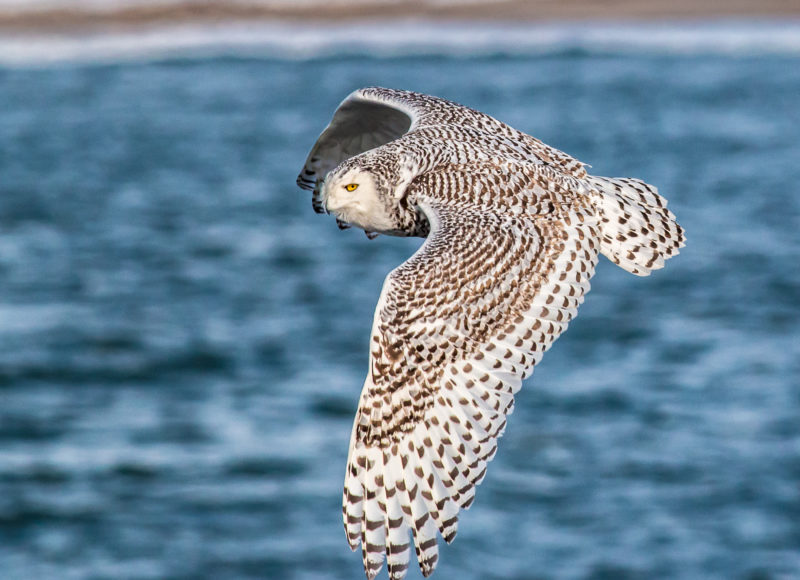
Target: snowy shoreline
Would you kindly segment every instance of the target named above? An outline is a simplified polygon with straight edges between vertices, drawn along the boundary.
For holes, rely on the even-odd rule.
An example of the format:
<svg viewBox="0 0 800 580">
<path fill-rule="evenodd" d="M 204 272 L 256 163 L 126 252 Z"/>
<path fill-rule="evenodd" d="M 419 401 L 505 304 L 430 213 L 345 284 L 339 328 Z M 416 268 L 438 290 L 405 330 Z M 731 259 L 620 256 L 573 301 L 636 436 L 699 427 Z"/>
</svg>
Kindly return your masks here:
<svg viewBox="0 0 800 580">
<path fill-rule="evenodd" d="M 0 33 L 33 32 L 66 33 L 185 24 L 216 24 L 243 21 L 262 24 L 279 21 L 351 22 L 355 20 L 387 20 L 414 18 L 427 20 L 525 22 L 559 21 L 688 20 L 730 18 L 749 19 L 770 18 L 775 19 L 800 18 L 800 4 L 795 0 L 728 0 L 724 3 L 713 0 L 579 0 L 568 2 L 558 2 L 551 0 L 233 0 L 226 2 L 210 0 L 0 0 Z"/>
</svg>

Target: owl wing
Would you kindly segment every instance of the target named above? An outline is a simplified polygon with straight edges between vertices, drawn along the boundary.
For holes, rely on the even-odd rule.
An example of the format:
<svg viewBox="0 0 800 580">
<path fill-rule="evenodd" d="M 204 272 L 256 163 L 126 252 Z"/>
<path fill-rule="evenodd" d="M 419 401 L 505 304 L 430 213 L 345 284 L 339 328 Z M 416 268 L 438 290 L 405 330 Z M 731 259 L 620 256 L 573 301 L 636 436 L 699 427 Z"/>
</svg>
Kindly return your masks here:
<svg viewBox="0 0 800 580">
<path fill-rule="evenodd" d="M 552 165 L 565 174 L 583 178 L 586 174 L 583 164 L 566 154 L 483 113 L 451 101 L 415 92 L 377 87 L 368 87 L 352 92 L 337 108 L 330 123 L 320 135 L 311 150 L 297 179 L 297 183 L 301 188 L 314 191 L 312 201 L 316 213 L 325 213 L 320 196 L 322 182 L 328 173 L 346 159 L 396 140 L 409 133 L 422 132 L 435 141 L 466 139 L 473 145 L 483 142 L 492 154 L 503 156 L 503 152 L 516 160 Z"/>
<path fill-rule="evenodd" d="M 431 234 L 415 254 L 386 277 L 375 314 L 371 338 L 370 365 L 353 428 L 343 495 L 343 519 L 348 540 L 354 551 L 361 542 L 365 569 L 370 580 L 378 574 L 386 554 L 390 578 L 403 579 L 409 564 L 411 530 L 421 572 L 428 577 L 438 562 L 437 530 L 449 544 L 456 534 L 458 511 L 471 505 L 476 485 L 482 480 L 522 381 L 571 320 L 589 287 L 601 243 L 592 221 L 575 208 L 545 215 L 501 213 L 475 205 L 457 206 L 423 197 L 416 204 L 430 222 Z"/>
</svg>

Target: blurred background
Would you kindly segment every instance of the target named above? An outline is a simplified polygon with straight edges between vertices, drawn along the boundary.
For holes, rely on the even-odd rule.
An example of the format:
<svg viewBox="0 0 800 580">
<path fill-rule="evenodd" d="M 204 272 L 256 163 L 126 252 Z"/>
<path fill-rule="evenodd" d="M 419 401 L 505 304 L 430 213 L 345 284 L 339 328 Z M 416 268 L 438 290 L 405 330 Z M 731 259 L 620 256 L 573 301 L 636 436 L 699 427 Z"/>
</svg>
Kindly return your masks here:
<svg viewBox="0 0 800 580">
<path fill-rule="evenodd" d="M 427 92 L 471 105 L 592 164 L 595 175 L 639 177 L 658 186 L 689 235 L 684 252 L 649 278 L 637 279 L 603 259 L 580 315 L 529 378 L 473 507 L 462 515 L 458 539 L 443 550 L 435 579 L 562 579 L 709 578 L 755 580 L 800 578 L 800 6 L 795 2 L 509 2 L 220 2 L 0 0 L 0 579 L 362 579 L 361 558 L 348 550 L 341 525 L 340 496 L 351 425 L 366 368 L 369 328 L 383 277 L 417 248 L 421 241 L 366 237 L 311 212 L 310 196 L 293 184 L 308 151 L 340 101 L 356 87 L 379 85 Z"/>
</svg>

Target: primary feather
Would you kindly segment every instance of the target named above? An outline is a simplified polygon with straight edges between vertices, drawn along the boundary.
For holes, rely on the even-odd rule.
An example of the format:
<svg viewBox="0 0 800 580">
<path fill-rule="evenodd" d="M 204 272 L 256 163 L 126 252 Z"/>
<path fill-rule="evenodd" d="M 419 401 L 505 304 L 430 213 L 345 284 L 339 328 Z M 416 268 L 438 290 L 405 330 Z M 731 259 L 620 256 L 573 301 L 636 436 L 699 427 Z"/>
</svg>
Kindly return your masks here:
<svg viewBox="0 0 800 580">
<path fill-rule="evenodd" d="M 375 312 L 370 345 L 370 363 L 352 432 L 343 496 L 343 518 L 348 541 L 354 550 L 361 544 L 366 576 L 374 579 L 386 559 L 390 577 L 399 580 L 407 574 L 410 552 L 409 531 L 423 576 L 431 575 L 438 560 L 437 532 L 449 543 L 456 536 L 458 511 L 469 506 L 494 454 L 522 381 L 578 312 L 600 253 L 634 274 L 647 275 L 683 247 L 683 231 L 654 188 L 638 180 L 589 176 L 581 162 L 478 111 L 438 98 L 406 91 L 367 87 L 345 99 L 311 151 L 297 184 L 313 191 L 314 210 L 333 212 L 340 224 L 357 225 L 368 233 L 427 237 L 423 247 L 387 276 Z"/>
</svg>

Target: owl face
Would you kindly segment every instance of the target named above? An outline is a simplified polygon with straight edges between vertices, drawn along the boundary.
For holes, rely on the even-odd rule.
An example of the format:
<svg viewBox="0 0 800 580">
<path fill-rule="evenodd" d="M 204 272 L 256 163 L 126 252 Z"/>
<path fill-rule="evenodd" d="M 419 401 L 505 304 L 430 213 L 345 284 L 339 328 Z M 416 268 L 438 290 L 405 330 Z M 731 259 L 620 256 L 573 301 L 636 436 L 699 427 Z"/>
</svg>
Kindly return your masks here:
<svg viewBox="0 0 800 580">
<path fill-rule="evenodd" d="M 322 198 L 327 210 L 335 215 L 339 220 L 372 232 L 382 232 L 391 231 L 396 227 L 387 208 L 386 196 L 381 194 L 376 180 L 370 172 L 356 167 L 346 167 L 332 171 L 326 178 L 322 188 Z"/>
</svg>

